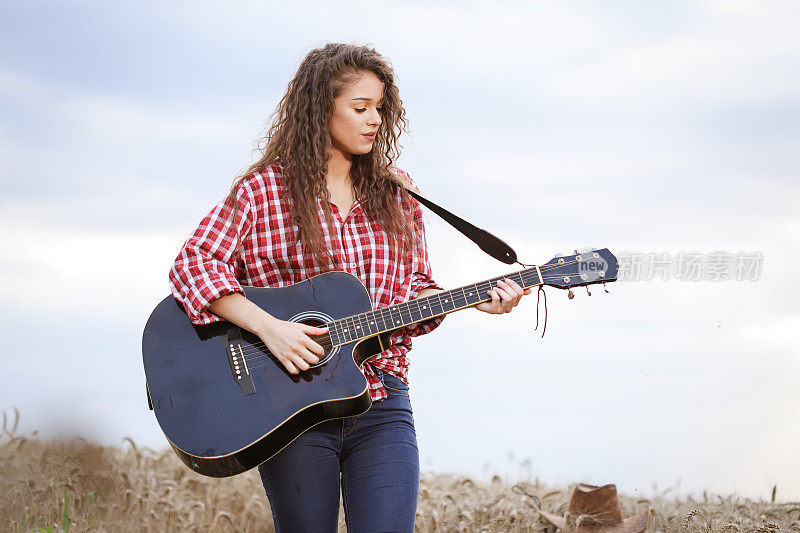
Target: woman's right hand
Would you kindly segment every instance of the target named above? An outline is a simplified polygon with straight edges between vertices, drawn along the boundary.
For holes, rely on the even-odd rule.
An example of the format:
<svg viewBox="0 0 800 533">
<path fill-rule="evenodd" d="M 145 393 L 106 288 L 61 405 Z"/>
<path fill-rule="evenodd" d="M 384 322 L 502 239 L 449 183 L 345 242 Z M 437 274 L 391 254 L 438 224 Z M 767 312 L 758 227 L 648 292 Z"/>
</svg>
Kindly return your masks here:
<svg viewBox="0 0 800 533">
<path fill-rule="evenodd" d="M 325 351 L 319 343 L 313 340 L 312 336 L 319 336 L 328 332 L 328 327 L 316 327 L 300 323 L 284 321 L 270 316 L 256 333 L 267 346 L 272 354 L 281 362 L 290 374 L 297 374 L 310 368 L 310 364 L 315 364 L 325 355 Z"/>
<path fill-rule="evenodd" d="M 327 333 L 328 329 L 324 327 L 320 328 L 298 323 L 283 321 L 272 316 L 239 293 L 232 293 L 220 297 L 209 304 L 209 309 L 215 314 L 257 335 L 267 346 L 271 352 L 292 375 L 309 369 L 309 365 L 317 363 L 325 354 L 323 348 L 310 337 Z"/>
</svg>

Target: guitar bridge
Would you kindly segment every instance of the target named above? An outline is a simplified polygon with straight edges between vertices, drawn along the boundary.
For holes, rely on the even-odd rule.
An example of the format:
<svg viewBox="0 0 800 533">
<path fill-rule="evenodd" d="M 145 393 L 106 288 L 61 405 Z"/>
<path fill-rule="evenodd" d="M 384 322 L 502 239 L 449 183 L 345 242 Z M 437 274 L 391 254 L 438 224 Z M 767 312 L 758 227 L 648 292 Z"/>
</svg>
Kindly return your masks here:
<svg viewBox="0 0 800 533">
<path fill-rule="evenodd" d="M 233 378 L 239 386 L 244 396 L 250 395 L 255 393 L 255 387 L 249 369 L 244 351 L 242 347 L 242 340 L 240 328 L 233 326 L 228 330 L 228 341 L 226 347 L 226 353 Z"/>
</svg>

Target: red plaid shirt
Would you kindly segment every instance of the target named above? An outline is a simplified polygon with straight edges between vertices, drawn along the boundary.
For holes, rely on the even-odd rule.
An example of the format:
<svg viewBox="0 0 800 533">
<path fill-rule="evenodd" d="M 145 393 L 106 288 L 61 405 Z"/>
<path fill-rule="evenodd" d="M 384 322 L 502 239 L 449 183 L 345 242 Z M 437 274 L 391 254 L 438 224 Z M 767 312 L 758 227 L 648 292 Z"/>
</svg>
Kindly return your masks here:
<svg viewBox="0 0 800 533">
<path fill-rule="evenodd" d="M 234 226 L 231 222 L 231 210 L 224 199 L 205 217 L 181 250 L 170 272 L 170 287 L 173 294 L 183 305 L 193 323 L 200 325 L 222 320 L 208 310 L 209 304 L 225 294 L 243 293 L 242 285 L 278 287 L 297 283 L 322 272 L 301 250 L 301 244 L 291 245 L 296 229 L 291 219 L 282 166 L 276 163 L 243 179 L 237 190 L 239 206 Z M 440 288 L 433 280 L 429 264 L 420 205 L 412 198 L 413 212 L 405 213 L 418 229 L 411 253 L 405 254 L 365 212 L 357 199 L 348 214 L 342 216 L 335 204 L 331 204 L 333 227 L 329 228 L 325 220 L 322 201 L 318 198 L 318 214 L 324 237 L 342 268 L 360 279 L 370 294 L 374 309 L 414 299 L 425 288 Z M 392 335 L 390 347 L 364 365 L 372 399 L 381 400 L 388 395 L 372 367 L 388 371 L 406 383 L 409 365 L 408 353 L 412 346 L 411 337 L 430 332 L 442 322 L 440 317 L 401 329 Z M 237 228 L 240 236 L 238 259 L 234 259 Z M 400 171 L 409 181 L 408 173 Z"/>
</svg>

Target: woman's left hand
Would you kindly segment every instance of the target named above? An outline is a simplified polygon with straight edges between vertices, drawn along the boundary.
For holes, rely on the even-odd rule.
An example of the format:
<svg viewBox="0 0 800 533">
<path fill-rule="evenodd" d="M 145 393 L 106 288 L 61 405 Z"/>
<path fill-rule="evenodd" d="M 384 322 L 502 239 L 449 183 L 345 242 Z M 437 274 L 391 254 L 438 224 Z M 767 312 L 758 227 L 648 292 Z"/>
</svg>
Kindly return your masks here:
<svg viewBox="0 0 800 533">
<path fill-rule="evenodd" d="M 508 279 L 497 281 L 497 285 L 494 289 L 487 291 L 491 298 L 491 302 L 486 302 L 476 305 L 475 308 L 481 311 L 492 314 L 502 314 L 511 312 L 513 308 L 517 306 L 522 296 L 532 293 L 532 289 L 522 289 L 515 281 Z"/>
</svg>

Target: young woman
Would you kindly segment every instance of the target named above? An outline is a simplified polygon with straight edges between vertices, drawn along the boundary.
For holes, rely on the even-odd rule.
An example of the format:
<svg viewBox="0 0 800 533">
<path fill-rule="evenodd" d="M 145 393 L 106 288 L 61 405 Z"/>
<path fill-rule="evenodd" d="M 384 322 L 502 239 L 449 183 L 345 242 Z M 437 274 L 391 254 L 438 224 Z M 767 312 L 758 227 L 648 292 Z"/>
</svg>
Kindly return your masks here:
<svg viewBox="0 0 800 533">
<path fill-rule="evenodd" d="M 400 185 L 414 187 L 408 174 L 392 165 L 398 156 L 398 136 L 406 126 L 405 114 L 391 67 L 373 48 L 330 43 L 307 54 L 279 104 L 265 138 L 262 157 L 235 181 L 229 195 L 208 214 L 184 245 L 170 273 L 171 290 L 196 325 L 225 319 L 259 336 L 289 373 L 297 374 L 309 369 L 325 352 L 313 339 L 328 330 L 277 319 L 245 298 L 242 286 L 287 286 L 329 270 L 344 270 L 360 278 L 377 308 L 440 292 L 429 267 L 421 208 Z M 325 422 L 310 429 L 259 468 L 277 531 L 337 531 L 340 487 L 349 531 L 413 531 L 419 480 L 418 452 L 407 383 L 411 337 L 432 331 L 442 320 L 438 317 L 398 331 L 392 336 L 389 348 L 363 365 L 373 403 L 369 411 L 357 417 Z M 509 279 L 490 292 L 491 301 L 476 306 L 481 311 L 498 314 L 511 311 L 525 292 Z"/>
</svg>

